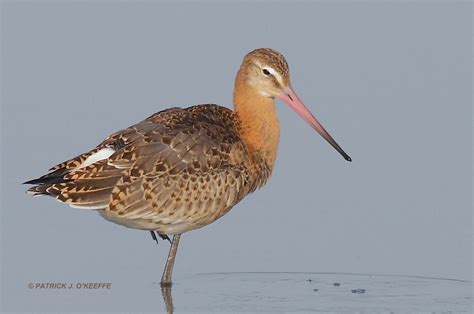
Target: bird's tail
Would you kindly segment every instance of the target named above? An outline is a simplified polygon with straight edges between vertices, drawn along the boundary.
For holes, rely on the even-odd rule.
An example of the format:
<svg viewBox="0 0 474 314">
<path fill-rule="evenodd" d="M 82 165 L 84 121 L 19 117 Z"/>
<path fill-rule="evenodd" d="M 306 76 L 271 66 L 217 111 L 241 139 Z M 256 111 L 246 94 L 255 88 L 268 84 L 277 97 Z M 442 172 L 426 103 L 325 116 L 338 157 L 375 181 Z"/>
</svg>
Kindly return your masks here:
<svg viewBox="0 0 474 314">
<path fill-rule="evenodd" d="M 77 165 L 82 163 L 72 163 L 73 159 L 52 168 L 50 172 L 38 178 L 23 183 L 34 185 L 28 189 L 26 193 L 36 196 L 44 195 L 52 197 L 73 207 L 93 209 L 99 209 L 106 208 L 110 202 L 113 188 L 123 175 L 124 169 L 119 169 L 108 164 L 106 159 L 97 161 L 92 164 L 82 167 Z"/>
</svg>

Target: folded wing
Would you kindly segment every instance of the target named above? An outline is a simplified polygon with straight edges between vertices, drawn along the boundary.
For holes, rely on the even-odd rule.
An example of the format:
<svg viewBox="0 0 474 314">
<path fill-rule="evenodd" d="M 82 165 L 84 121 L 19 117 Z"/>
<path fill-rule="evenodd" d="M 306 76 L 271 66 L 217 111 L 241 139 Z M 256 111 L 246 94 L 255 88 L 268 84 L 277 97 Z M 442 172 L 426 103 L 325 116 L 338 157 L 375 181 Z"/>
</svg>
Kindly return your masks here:
<svg viewBox="0 0 474 314">
<path fill-rule="evenodd" d="M 27 191 L 35 195 L 49 195 L 74 207 L 99 209 L 107 219 L 136 228 L 155 229 L 159 226 L 171 226 L 185 225 L 194 228 L 211 222 L 221 216 L 252 189 L 249 170 L 246 166 L 249 158 L 245 146 L 240 139 L 231 110 L 215 105 L 201 105 L 184 109 L 174 108 L 157 113 L 137 124 L 113 134 L 92 150 L 51 168 L 49 173 L 37 179 L 24 183 L 35 184 Z"/>
</svg>

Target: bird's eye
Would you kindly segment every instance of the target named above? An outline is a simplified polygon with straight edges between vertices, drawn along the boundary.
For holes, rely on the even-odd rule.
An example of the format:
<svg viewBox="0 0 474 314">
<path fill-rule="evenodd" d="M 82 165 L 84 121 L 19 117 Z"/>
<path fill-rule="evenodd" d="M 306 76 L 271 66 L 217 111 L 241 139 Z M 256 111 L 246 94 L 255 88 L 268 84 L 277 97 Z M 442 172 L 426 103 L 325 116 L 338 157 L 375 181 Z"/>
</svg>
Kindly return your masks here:
<svg viewBox="0 0 474 314">
<path fill-rule="evenodd" d="M 262 72 L 265 76 L 269 76 L 270 75 L 270 71 L 268 69 L 264 68 L 263 70 L 262 68 Z"/>
</svg>

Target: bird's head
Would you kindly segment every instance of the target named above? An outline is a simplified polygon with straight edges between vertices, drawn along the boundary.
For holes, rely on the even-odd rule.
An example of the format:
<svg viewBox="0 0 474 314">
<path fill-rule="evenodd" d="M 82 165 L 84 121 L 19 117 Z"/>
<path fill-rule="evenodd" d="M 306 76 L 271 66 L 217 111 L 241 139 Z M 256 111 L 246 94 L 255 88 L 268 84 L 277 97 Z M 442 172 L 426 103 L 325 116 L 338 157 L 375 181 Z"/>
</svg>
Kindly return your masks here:
<svg viewBox="0 0 474 314">
<path fill-rule="evenodd" d="M 280 99 L 295 111 L 314 129 L 342 155 L 347 162 L 352 160 L 342 149 L 306 107 L 296 94 L 291 86 L 288 63 L 282 54 L 270 48 L 259 48 L 248 53 L 244 58 L 237 75 L 237 81 L 243 82 L 247 87 L 252 89 L 258 94 L 264 97 L 274 98 L 276 97 Z"/>
<path fill-rule="evenodd" d="M 246 82 L 263 96 L 268 97 L 277 97 L 283 93 L 284 89 L 290 86 L 289 70 L 288 65 L 283 55 L 276 51 L 268 48 L 261 48 L 252 51 L 245 56 L 241 68 L 241 74 Z"/>
</svg>

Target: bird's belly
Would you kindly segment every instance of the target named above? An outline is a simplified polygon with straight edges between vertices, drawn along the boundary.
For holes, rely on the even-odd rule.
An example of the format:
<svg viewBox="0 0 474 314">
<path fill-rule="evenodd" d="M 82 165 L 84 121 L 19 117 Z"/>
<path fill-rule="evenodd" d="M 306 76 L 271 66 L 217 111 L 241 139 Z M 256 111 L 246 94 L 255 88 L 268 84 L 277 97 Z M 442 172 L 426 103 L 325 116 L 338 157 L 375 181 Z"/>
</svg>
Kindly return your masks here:
<svg viewBox="0 0 474 314">
<path fill-rule="evenodd" d="M 105 219 L 109 221 L 129 228 L 145 230 L 153 230 L 168 235 L 180 234 L 185 232 L 203 227 L 213 222 L 228 212 L 232 206 L 216 210 L 204 210 L 193 215 L 184 215 L 180 217 L 168 217 L 165 215 L 157 213 L 155 216 L 148 216 L 145 218 L 136 217 L 132 218 L 119 216 L 115 212 L 111 212 L 104 210 L 99 210 L 100 215 Z"/>
</svg>

